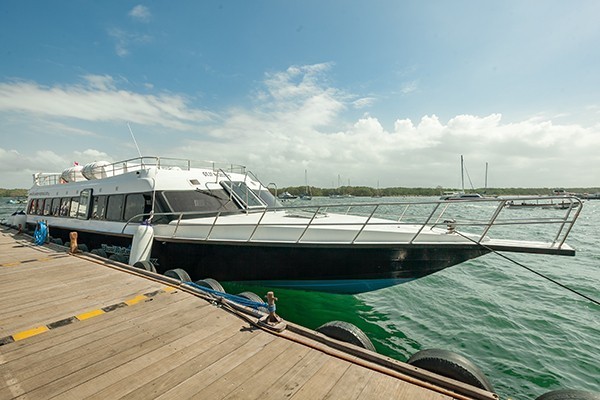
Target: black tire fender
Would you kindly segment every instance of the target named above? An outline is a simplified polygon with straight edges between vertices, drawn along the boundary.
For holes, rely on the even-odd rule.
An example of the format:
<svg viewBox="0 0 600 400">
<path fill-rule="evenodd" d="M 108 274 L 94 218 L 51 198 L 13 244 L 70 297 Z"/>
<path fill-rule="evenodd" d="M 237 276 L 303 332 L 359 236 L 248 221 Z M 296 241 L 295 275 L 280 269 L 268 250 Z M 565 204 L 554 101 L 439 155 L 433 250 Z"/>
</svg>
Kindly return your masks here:
<svg viewBox="0 0 600 400">
<path fill-rule="evenodd" d="M 206 279 L 199 280 L 195 282 L 197 285 L 209 288 L 210 289 L 224 293 L 226 293 L 224 289 L 220 283 L 214 279 L 210 278 L 204 278 Z"/>
<path fill-rule="evenodd" d="M 316 331 L 334 339 L 338 340 L 358 346 L 371 351 L 376 352 L 374 345 L 363 331 L 354 325 L 350 323 L 342 321 L 332 321 L 318 327 Z"/>
<path fill-rule="evenodd" d="M 263 299 L 258 295 L 253 292 L 247 291 L 237 294 L 237 296 L 245 298 L 245 299 L 259 303 L 265 303 L 265 300 Z M 266 313 L 269 311 L 266 307 L 259 307 L 258 310 L 259 311 Z"/>
<path fill-rule="evenodd" d="M 536 400 L 600 400 L 600 393 L 596 393 L 578 390 L 564 389 L 556 390 L 544 394 L 536 398 Z"/>
<path fill-rule="evenodd" d="M 447 350 L 439 349 L 424 349 L 412 355 L 406 363 L 446 377 L 486 390 L 490 392 L 494 392 L 493 387 L 480 369 L 464 356 Z"/>
<path fill-rule="evenodd" d="M 183 282 L 187 282 L 191 281 L 191 279 L 187 272 L 184 269 L 178 268 L 175 269 L 164 271 L 164 275 L 173 278 L 177 279 Z"/>
<path fill-rule="evenodd" d="M 157 272 L 155 266 L 149 261 L 144 260 L 140 261 L 137 261 L 137 262 L 133 264 L 133 267 L 152 272 L 156 273 Z"/>
<path fill-rule="evenodd" d="M 93 249 L 89 252 L 92 254 L 99 256 L 99 257 L 108 258 L 106 251 L 100 248 L 96 248 L 98 249 Z"/>
</svg>

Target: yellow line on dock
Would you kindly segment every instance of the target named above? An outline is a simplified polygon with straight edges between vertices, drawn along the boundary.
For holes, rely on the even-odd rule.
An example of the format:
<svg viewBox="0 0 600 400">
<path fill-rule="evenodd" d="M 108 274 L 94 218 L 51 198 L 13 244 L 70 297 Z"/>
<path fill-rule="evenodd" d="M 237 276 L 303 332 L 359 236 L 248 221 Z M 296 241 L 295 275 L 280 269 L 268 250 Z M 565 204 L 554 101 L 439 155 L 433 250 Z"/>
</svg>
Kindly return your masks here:
<svg viewBox="0 0 600 400">
<path fill-rule="evenodd" d="M 170 293 L 178 290 L 174 287 L 166 286 L 163 288 L 156 291 L 136 296 L 120 303 L 82 313 L 72 317 L 66 318 L 62 320 L 53 322 L 46 325 L 22 331 L 6 337 L 0 338 L 0 346 L 25 339 L 71 323 L 77 320 L 82 321 L 89 319 L 126 306 L 130 306 L 149 299 L 159 293 Z"/>
<path fill-rule="evenodd" d="M 74 317 L 81 321 L 97 316 L 105 313 L 106 312 L 100 309 L 97 309 L 95 310 L 77 315 Z"/>
</svg>

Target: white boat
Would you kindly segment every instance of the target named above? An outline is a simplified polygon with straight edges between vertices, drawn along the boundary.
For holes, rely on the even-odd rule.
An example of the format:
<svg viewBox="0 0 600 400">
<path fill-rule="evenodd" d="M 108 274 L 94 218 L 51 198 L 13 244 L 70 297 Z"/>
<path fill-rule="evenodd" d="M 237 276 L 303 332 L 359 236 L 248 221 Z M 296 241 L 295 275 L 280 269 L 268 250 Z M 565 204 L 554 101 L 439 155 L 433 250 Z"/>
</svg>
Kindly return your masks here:
<svg viewBox="0 0 600 400">
<path fill-rule="evenodd" d="M 512 215 L 509 220 L 502 217 L 507 199 L 484 200 L 489 207 L 477 207 L 477 212 L 490 211 L 491 215 L 468 215 L 456 208 L 475 203 L 468 200 L 460 202 L 429 201 L 346 204 L 284 206 L 254 175 L 241 166 L 220 167 L 214 163 L 198 164 L 189 160 L 152 157 L 141 157 L 114 163 L 98 163 L 82 170 L 83 179 L 76 173 L 35 173 L 27 204 L 27 223 L 30 230 L 40 221 L 47 221 L 53 236 L 67 242 L 70 232 L 78 231 L 79 241 L 91 249 L 101 249 L 109 253 L 128 252 L 139 228 L 151 224 L 153 231 L 150 259 L 159 273 L 176 268 L 185 269 L 193 281 L 208 278 L 262 285 L 344 293 L 360 293 L 414 280 L 493 251 L 505 251 L 574 256 L 575 252 L 565 241 L 581 209 L 564 211 L 566 215 L 536 220 L 528 217 L 520 221 Z M 544 232 L 551 230 L 546 241 L 522 241 L 520 226 L 542 223 Z M 489 237 L 497 226 L 501 226 L 502 238 Z"/>
</svg>

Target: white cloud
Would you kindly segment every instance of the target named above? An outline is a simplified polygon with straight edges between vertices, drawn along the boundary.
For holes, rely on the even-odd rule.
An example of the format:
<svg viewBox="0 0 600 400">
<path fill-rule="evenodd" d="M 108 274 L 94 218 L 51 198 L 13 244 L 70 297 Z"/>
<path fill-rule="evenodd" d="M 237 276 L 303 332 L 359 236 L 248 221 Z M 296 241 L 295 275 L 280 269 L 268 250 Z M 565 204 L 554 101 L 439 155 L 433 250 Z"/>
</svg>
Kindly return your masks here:
<svg viewBox="0 0 600 400">
<path fill-rule="evenodd" d="M 142 5 L 136 5 L 129 13 L 128 15 L 134 19 L 140 22 L 148 22 L 151 20 L 152 16 L 149 9 L 146 7 Z"/>
<path fill-rule="evenodd" d="M 196 123 L 209 120 L 214 114 L 190 107 L 188 99 L 180 95 L 167 94 L 149 95 L 144 95 L 116 88 L 113 78 L 105 76 L 93 76 L 87 75 L 84 84 L 46 87 L 33 82 L 22 81 L 7 83 L 0 83 L 0 112 L 7 111 L 28 113 L 50 117 L 69 118 L 88 121 L 127 121 L 144 125 L 156 125 L 177 130 L 193 129 Z"/>
<path fill-rule="evenodd" d="M 588 172 L 597 159 L 597 150 L 600 146 L 600 125 L 561 124 L 540 115 L 522 121 L 504 122 L 500 112 L 481 116 L 468 114 L 458 115 L 444 122 L 434 114 L 425 115 L 418 121 L 400 117 L 388 128 L 382 115 L 366 114 L 349 116 L 358 97 L 330 85 L 327 76 L 331 64 L 319 64 L 312 66 L 293 66 L 284 71 L 268 73 L 250 106 L 238 106 L 225 110 L 200 110 L 192 107 L 185 96 L 173 94 L 144 95 L 118 88 L 122 83 L 109 76 L 87 76 L 82 84 L 45 87 L 34 82 L 0 83 L 0 117 L 0 133 L 4 138 L 19 130 L 42 132 L 39 142 L 15 142 L 11 148 L 0 149 L 0 167 L 5 182 L 22 181 L 23 174 L 54 169 L 59 171 L 76 161 L 85 163 L 101 159 L 116 159 L 133 151 L 127 132 L 110 140 L 114 125 L 128 121 L 143 126 L 140 136 L 145 135 L 143 148 L 149 154 L 245 164 L 267 183 L 276 182 L 279 186 L 304 184 L 304 170 L 308 168 L 311 185 L 330 186 L 340 176 L 343 183 L 374 186 L 379 180 L 381 187 L 392 186 L 459 187 L 459 155 L 464 154 L 469 173 L 475 185 L 482 186 L 485 162 L 490 164 L 489 186 L 565 187 L 597 185 L 596 176 Z M 113 147 L 118 142 L 123 149 Z"/>
<path fill-rule="evenodd" d="M 117 28 L 109 28 L 108 31 L 109 36 L 115 40 L 115 50 L 116 54 L 120 57 L 124 57 L 128 56 L 130 52 L 129 48 L 133 45 L 137 45 L 149 43 L 152 41 L 152 37 L 148 35 L 128 32 L 124 30 Z"/>
</svg>

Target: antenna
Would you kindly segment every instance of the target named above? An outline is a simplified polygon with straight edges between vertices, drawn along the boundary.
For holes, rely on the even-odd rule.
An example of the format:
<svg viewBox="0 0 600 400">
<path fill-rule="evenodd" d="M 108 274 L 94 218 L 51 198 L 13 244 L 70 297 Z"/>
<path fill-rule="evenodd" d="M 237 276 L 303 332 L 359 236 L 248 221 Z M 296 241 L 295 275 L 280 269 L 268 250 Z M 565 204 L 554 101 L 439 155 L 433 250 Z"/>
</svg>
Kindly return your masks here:
<svg viewBox="0 0 600 400">
<path fill-rule="evenodd" d="M 127 125 L 129 129 L 131 135 L 137 150 L 140 158 L 142 158 L 142 155 L 140 151 L 139 147 L 135 138 L 132 130 L 129 123 L 127 121 Z"/>
</svg>

